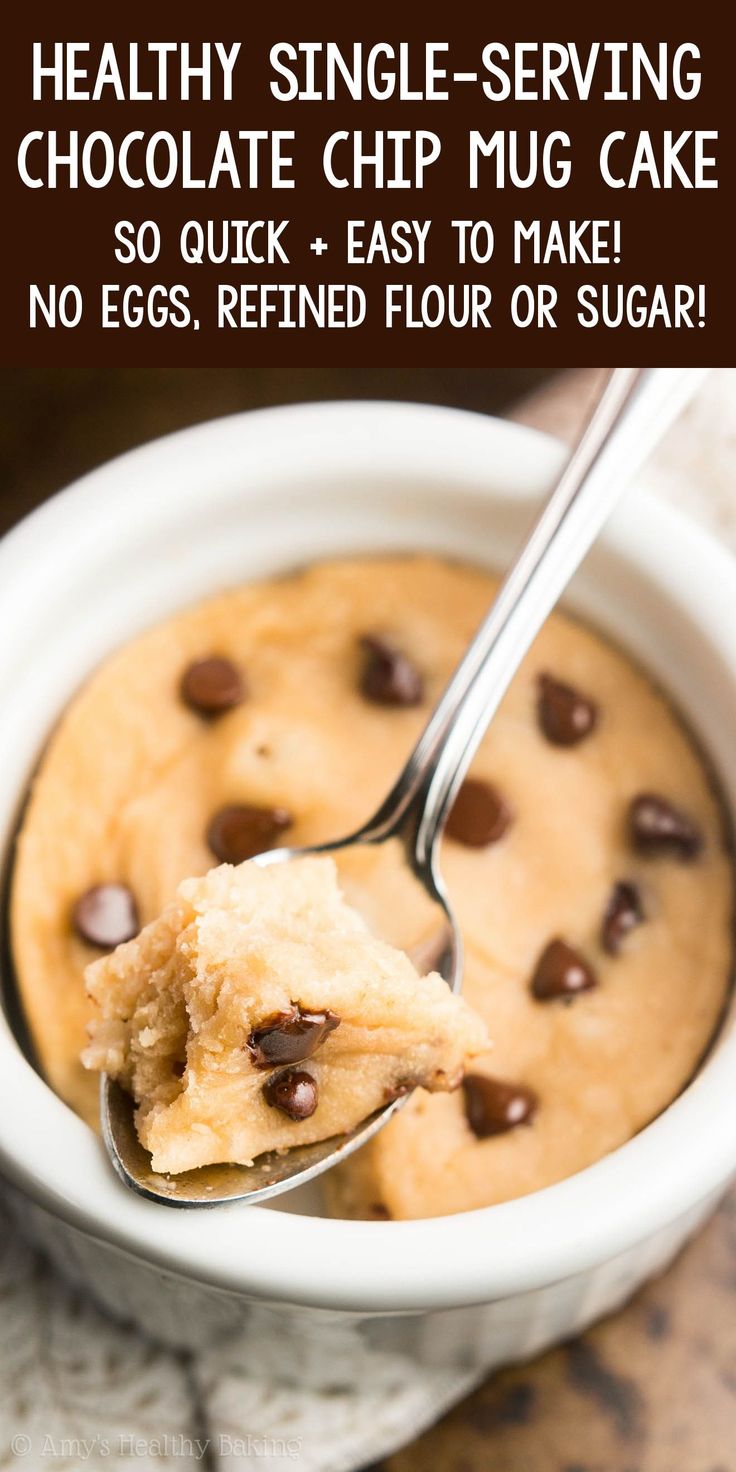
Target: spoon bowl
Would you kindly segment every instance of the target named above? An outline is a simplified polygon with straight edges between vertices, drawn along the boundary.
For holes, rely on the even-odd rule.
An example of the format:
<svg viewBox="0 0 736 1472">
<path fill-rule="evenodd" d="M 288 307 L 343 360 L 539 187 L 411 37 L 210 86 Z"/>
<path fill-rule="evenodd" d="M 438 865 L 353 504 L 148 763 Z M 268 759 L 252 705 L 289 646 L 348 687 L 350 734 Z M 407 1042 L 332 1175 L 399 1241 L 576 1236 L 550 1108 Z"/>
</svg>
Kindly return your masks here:
<svg viewBox="0 0 736 1472">
<path fill-rule="evenodd" d="M 307 1183 L 346 1158 L 365 1143 L 405 1104 L 409 1094 L 404 1094 L 382 1106 L 349 1132 L 307 1145 L 263 1154 L 250 1165 L 224 1164 L 205 1166 L 172 1175 L 156 1172 L 135 1130 L 133 1098 L 114 1080 L 103 1073 L 100 1083 L 100 1110 L 103 1141 L 118 1176 L 136 1193 L 169 1206 L 206 1207 L 245 1199 L 258 1203 Z M 436 970 L 455 993 L 462 985 L 462 941 L 457 923 L 446 899 L 432 879 L 431 888 L 421 885 L 425 901 L 422 934 L 408 952 L 420 975 Z M 372 846 L 381 841 L 396 861 L 391 879 L 398 894 L 419 883 L 409 859 L 411 848 L 364 830 L 337 843 L 298 848 L 283 847 L 260 854 L 250 861 L 264 867 L 310 855 L 330 856 L 340 865 L 345 856 L 362 849 L 369 858 Z M 350 895 L 357 909 L 361 909 L 359 893 Z"/>
<path fill-rule="evenodd" d="M 125 1184 L 138 1194 L 163 1204 L 182 1207 L 210 1207 L 239 1200 L 262 1201 L 310 1181 L 366 1142 L 406 1100 L 402 1097 L 375 1112 L 349 1133 L 307 1145 L 293 1147 L 287 1151 L 265 1153 L 249 1166 L 230 1164 L 203 1166 L 175 1175 L 161 1174 L 153 1170 L 150 1156 L 141 1144 L 136 1133 L 132 1099 L 117 1082 L 103 1074 L 100 1086 L 100 1104 L 104 1142 L 114 1168 Z"/>
</svg>

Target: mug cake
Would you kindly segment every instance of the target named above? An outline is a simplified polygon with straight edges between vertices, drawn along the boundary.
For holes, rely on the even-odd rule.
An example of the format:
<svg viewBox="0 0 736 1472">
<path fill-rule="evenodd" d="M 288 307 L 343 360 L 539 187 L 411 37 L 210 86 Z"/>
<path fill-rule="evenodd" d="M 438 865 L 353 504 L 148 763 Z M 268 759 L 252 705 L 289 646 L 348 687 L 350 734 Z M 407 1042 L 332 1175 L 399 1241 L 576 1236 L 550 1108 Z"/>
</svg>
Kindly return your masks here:
<svg viewBox="0 0 736 1472">
<path fill-rule="evenodd" d="M 452 1093 L 415 1092 L 381 1134 L 326 1179 L 328 1201 L 337 1214 L 383 1218 L 443 1215 L 521 1196 L 573 1174 L 619 1146 L 663 1110 L 690 1079 L 714 1034 L 727 994 L 732 956 L 733 876 L 724 816 L 707 763 L 668 700 L 626 655 L 565 614 L 554 614 L 534 643 L 487 734 L 447 823 L 441 867 L 465 939 L 464 997 L 488 1033 L 480 1051 L 468 1048 L 463 1081 Z M 41 1066 L 52 1087 L 87 1120 L 97 1122 L 96 1079 L 80 1061 L 101 1003 L 85 989 L 85 969 L 126 944 L 170 906 L 181 883 L 220 864 L 240 865 L 265 847 L 329 841 L 368 819 L 391 785 L 493 596 L 497 583 L 486 573 L 431 557 L 398 556 L 332 562 L 230 592 L 176 615 L 109 658 L 67 708 L 38 768 L 19 834 L 11 897 L 12 944 L 19 989 Z M 368 927 L 396 947 L 422 918 L 406 912 L 387 872 L 377 875 Z M 239 1048 L 243 1072 L 253 1065 L 245 1034 Z M 324 1038 L 325 1060 L 340 1036 Z M 357 877 L 345 874 L 348 900 Z"/>
</svg>

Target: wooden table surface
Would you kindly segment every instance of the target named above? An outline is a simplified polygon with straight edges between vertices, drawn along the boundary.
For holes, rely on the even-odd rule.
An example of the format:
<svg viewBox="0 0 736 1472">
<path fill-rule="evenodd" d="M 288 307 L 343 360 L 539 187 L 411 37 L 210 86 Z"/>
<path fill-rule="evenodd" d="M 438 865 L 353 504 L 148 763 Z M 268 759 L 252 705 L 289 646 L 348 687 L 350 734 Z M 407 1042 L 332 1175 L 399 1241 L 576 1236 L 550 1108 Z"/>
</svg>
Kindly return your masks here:
<svg viewBox="0 0 736 1472">
<path fill-rule="evenodd" d="M 664 1275 L 650 1284 L 623 1310 L 579 1338 L 525 1366 L 497 1374 L 415 1443 L 384 1462 L 379 1472 L 562 1472 L 733 1472 L 736 1467 L 736 1194 L 732 1193 L 714 1218 Z"/>
<path fill-rule="evenodd" d="M 736 1472 L 736 1194 L 731 1194 L 716 1216 L 667 1273 L 640 1293 L 630 1306 L 574 1342 L 553 1351 L 529 1365 L 497 1374 L 415 1443 L 384 1462 L 379 1472 Z M 243 408 L 295 400 L 346 397 L 408 398 L 450 403 L 482 411 L 498 411 L 543 377 L 537 370 L 336 372 L 181 370 L 66 372 L 35 370 L 0 374 L 0 531 L 87 469 L 130 446 L 186 424 Z"/>
</svg>

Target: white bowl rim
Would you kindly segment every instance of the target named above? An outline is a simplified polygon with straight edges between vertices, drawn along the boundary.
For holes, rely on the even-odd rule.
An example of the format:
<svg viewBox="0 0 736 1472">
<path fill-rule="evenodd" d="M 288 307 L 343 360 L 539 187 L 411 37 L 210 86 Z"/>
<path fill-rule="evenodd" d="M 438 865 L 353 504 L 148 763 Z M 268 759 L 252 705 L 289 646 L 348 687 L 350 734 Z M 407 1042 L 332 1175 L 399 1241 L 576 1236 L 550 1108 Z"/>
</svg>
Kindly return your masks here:
<svg viewBox="0 0 736 1472">
<path fill-rule="evenodd" d="M 252 1298 L 359 1312 L 415 1312 L 485 1302 L 549 1285 L 616 1257 L 720 1191 L 736 1169 L 736 1110 L 733 1106 L 736 1034 L 729 1035 L 682 1096 L 640 1134 L 596 1164 L 553 1187 L 502 1205 L 448 1217 L 408 1222 L 347 1222 L 237 1206 L 202 1213 L 158 1207 L 128 1193 L 110 1173 L 97 1140 L 34 1072 L 0 1014 L 0 1161 L 7 1175 L 45 1209 L 103 1243 L 169 1272 Z M 231 416 L 172 434 L 105 464 L 27 517 L 0 544 L 0 622 L 8 628 L 29 565 L 52 554 L 58 537 L 101 531 L 113 535 L 115 492 L 125 489 L 126 515 L 143 513 L 162 469 L 204 467 L 210 477 L 217 457 L 249 451 L 256 462 L 274 442 L 325 461 L 335 446 L 357 448 L 380 473 L 453 463 L 454 479 L 478 479 L 491 462 L 505 475 L 504 494 L 532 499 L 558 467 L 563 452 L 555 440 L 514 424 L 459 410 L 414 404 L 348 401 L 279 407 Z M 684 515 L 637 487 L 636 504 L 624 502 L 604 537 L 635 568 L 651 573 L 699 623 L 736 679 L 736 659 L 728 637 L 736 599 L 736 563 L 718 543 Z"/>
</svg>

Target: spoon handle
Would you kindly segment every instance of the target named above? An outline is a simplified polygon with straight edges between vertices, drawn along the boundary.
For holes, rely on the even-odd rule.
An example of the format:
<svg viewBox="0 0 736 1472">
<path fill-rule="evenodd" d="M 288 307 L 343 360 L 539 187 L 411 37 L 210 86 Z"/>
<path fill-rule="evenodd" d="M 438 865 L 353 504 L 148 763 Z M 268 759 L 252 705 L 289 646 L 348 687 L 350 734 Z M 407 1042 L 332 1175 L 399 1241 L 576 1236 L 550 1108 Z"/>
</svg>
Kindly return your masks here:
<svg viewBox="0 0 736 1472">
<path fill-rule="evenodd" d="M 434 845 L 454 798 L 489 723 L 529 647 L 596 538 L 629 481 L 702 382 L 707 370 L 680 368 L 614 369 L 586 428 L 501 587 L 494 602 L 451 679 L 394 788 L 371 826 L 412 811 L 421 812 L 415 839 L 417 864 L 430 867 Z"/>
</svg>

